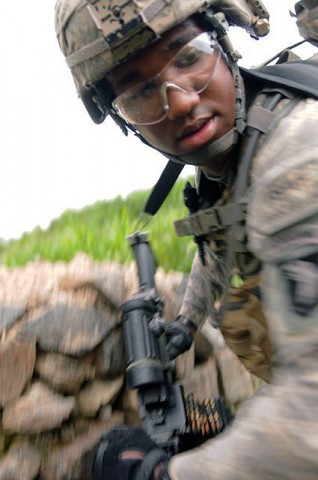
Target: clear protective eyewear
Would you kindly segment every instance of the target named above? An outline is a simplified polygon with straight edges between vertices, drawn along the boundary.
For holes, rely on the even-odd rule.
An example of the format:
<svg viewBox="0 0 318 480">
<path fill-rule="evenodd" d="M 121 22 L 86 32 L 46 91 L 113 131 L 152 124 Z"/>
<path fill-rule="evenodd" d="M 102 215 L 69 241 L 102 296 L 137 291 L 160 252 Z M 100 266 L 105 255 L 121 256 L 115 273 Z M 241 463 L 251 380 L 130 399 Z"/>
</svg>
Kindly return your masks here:
<svg viewBox="0 0 318 480">
<path fill-rule="evenodd" d="M 112 103 L 115 112 L 121 116 L 127 123 L 141 125 L 148 125 L 161 122 L 167 115 L 169 110 L 168 89 L 172 89 L 178 91 L 188 94 L 198 94 L 205 90 L 210 82 L 221 55 L 220 51 L 216 42 L 207 31 L 199 35 L 182 47 L 163 69 L 162 71 L 155 76 L 137 84 L 126 90 L 116 98 Z"/>
</svg>

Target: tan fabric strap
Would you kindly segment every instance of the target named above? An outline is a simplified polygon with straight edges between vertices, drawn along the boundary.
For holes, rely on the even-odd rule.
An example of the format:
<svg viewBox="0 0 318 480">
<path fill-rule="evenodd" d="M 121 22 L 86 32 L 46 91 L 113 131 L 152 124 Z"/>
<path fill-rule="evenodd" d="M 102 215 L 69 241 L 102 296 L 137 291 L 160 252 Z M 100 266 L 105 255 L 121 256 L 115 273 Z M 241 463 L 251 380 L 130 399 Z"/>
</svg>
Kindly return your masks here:
<svg viewBox="0 0 318 480">
<path fill-rule="evenodd" d="M 177 236 L 182 237 L 180 236 L 190 235 L 199 236 L 223 230 L 234 222 L 239 222 L 245 220 L 246 204 L 242 202 L 240 205 L 230 204 L 223 206 L 213 207 L 194 213 L 183 219 L 178 220 L 174 223 Z"/>
<path fill-rule="evenodd" d="M 265 108 L 261 106 L 252 106 L 249 111 L 247 121 L 247 125 L 256 129 L 263 133 L 267 133 L 272 125 L 273 122 L 276 116 L 275 112 L 270 111 Z"/>
<path fill-rule="evenodd" d="M 85 46 L 66 57 L 66 62 L 69 68 L 72 68 L 77 65 L 90 59 L 91 58 L 96 56 L 110 48 L 108 44 L 104 38 L 100 38 Z"/>
</svg>

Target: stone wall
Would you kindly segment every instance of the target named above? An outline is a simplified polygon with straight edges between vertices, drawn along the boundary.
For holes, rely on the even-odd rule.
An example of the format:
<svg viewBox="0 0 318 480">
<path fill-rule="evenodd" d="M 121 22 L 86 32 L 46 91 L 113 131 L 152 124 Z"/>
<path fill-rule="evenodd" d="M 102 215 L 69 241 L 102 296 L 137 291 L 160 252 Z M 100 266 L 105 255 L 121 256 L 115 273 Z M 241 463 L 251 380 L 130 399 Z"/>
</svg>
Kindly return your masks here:
<svg viewBox="0 0 318 480">
<path fill-rule="evenodd" d="M 90 480 L 92 461 L 101 434 L 117 423 L 139 423 L 135 392 L 127 389 L 125 383 L 125 357 L 122 339 L 120 305 L 138 290 L 135 267 L 106 262 L 98 263 L 79 253 L 71 263 L 35 262 L 11 271 L 5 267 L 0 268 L 0 480 L 67 480 Z M 195 347 L 178 359 L 177 368 L 187 390 L 202 398 L 218 396 L 222 367 L 229 357 L 233 369 L 232 356 L 228 353 L 220 357 L 205 338 L 199 333 Z M 187 280 L 181 273 L 165 273 L 158 269 L 156 276 L 157 289 L 165 302 L 165 317 L 168 322 L 176 318 Z M 248 382 L 246 389 L 238 394 L 236 390 L 230 401 L 241 400 L 250 394 Z"/>
</svg>

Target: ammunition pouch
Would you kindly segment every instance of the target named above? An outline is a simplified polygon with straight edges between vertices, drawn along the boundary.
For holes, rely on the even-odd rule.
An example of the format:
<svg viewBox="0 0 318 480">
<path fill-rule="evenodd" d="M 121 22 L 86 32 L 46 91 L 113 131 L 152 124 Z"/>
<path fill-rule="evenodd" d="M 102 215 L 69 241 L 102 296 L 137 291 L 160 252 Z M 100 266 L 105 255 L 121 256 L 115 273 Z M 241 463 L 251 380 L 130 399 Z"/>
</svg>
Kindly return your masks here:
<svg viewBox="0 0 318 480">
<path fill-rule="evenodd" d="M 220 328 L 225 339 L 228 345 L 238 357 L 247 370 L 268 383 L 271 376 L 271 347 L 267 329 L 267 323 L 263 311 L 261 301 L 258 294 L 258 283 L 259 277 L 257 276 L 248 281 L 241 288 L 231 288 L 226 304 L 222 309 L 222 316 L 220 324 Z"/>
</svg>

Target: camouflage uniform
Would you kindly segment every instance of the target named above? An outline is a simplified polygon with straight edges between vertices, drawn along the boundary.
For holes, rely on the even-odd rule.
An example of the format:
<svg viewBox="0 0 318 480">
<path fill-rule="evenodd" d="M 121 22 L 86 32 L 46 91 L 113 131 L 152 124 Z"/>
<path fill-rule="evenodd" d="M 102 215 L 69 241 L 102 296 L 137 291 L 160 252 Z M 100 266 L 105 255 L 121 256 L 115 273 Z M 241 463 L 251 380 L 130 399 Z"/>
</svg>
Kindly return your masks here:
<svg viewBox="0 0 318 480">
<path fill-rule="evenodd" d="M 169 474 L 173 480 L 220 479 L 266 479 L 270 478 L 309 479 L 318 477 L 318 406 L 316 390 L 318 381 L 317 366 L 318 327 L 315 322 L 317 318 L 318 280 L 317 260 L 318 250 L 318 170 L 318 138 L 316 134 L 318 115 L 318 102 L 309 99 L 299 101 L 275 126 L 259 145 L 253 160 L 247 210 L 247 235 L 241 218 L 231 244 L 244 246 L 242 252 L 236 247 L 233 266 L 244 280 L 244 285 L 231 291 L 230 301 L 235 304 L 237 299 L 246 303 L 250 313 L 253 309 L 255 295 L 254 288 L 261 282 L 265 307 L 275 359 L 271 383 L 264 385 L 254 397 L 242 406 L 232 427 L 200 448 L 173 457 L 169 463 Z M 121 18 L 114 16 L 105 31 L 103 25 L 98 25 L 98 33 L 94 21 L 87 15 L 86 0 L 57 0 L 57 33 L 61 47 L 70 67 L 79 93 L 85 104 L 86 88 L 93 103 L 100 107 L 96 84 L 112 68 L 139 49 L 138 41 L 148 39 L 149 29 L 137 30 L 135 36 L 122 37 L 118 35 Z M 216 301 L 221 299 L 228 282 L 227 262 L 228 256 L 225 245 L 226 229 L 209 237 L 205 255 L 207 266 L 203 268 L 198 257 L 194 262 L 185 299 L 180 313 L 199 325 L 203 322 L 207 312 L 206 296 L 213 309 Z M 233 349 L 244 347 L 243 359 L 250 368 L 264 378 L 269 375 L 269 363 L 270 353 L 264 332 L 264 319 L 261 314 L 252 328 L 243 325 L 244 336 L 229 331 Z M 156 14 L 146 8 L 142 13 L 154 36 L 148 43 L 159 38 L 161 34 L 194 12 L 193 2 L 181 0 L 148 2 L 136 0 L 134 5 L 161 5 L 170 10 L 168 15 Z M 228 205 L 233 191 L 234 177 L 228 176 L 226 188 L 218 201 L 220 205 Z M 305 30 L 306 16 L 298 19 L 305 37 L 316 39 L 315 21 Z M 240 7 L 244 1 L 214 1 L 215 5 Z M 211 2 L 196 0 L 197 8 Z M 120 3 L 126 8 L 131 2 L 117 1 L 109 4 Z M 117 41 L 113 44 L 105 43 L 105 39 Z M 276 111 L 285 107 L 282 100 Z M 90 0 L 91 6 L 97 2 Z M 222 325 L 227 326 L 224 318 Z"/>
<path fill-rule="evenodd" d="M 188 218 L 176 222 L 176 229 L 178 234 L 197 230 L 197 221 L 205 226 L 205 231 L 201 229 L 200 234 L 204 234 L 205 241 L 203 244 L 206 267 L 197 254 L 194 260 L 186 294 L 179 314 L 190 319 L 200 328 L 208 312 L 212 319 L 221 319 L 220 328 L 227 342 L 248 370 L 265 381 L 269 381 L 271 376 L 271 347 L 267 330 L 267 322 L 263 311 L 260 287 L 260 278 L 262 263 L 258 257 L 251 253 L 245 226 L 246 210 L 249 199 L 250 185 L 253 174 L 253 159 L 252 159 L 246 187 L 246 191 L 242 192 L 242 198 L 234 198 L 238 177 L 233 168 L 222 181 L 225 186 L 223 192 L 212 208 L 196 214 L 195 222 L 190 223 Z M 276 117 L 284 116 L 286 110 L 292 109 L 297 99 L 291 100 L 285 98 L 279 102 L 274 111 Z M 260 107 L 265 103 L 267 95 L 261 92 L 252 106 Z M 237 156 L 238 162 L 249 142 L 248 135 L 243 140 Z M 230 285 L 232 274 L 239 275 L 240 285 L 235 287 Z M 197 187 L 199 191 L 204 172 L 197 170 Z M 217 221 L 210 225 L 202 216 L 213 218 L 214 210 Z M 258 141 L 256 152 L 260 149 L 265 138 L 263 135 Z M 216 189 L 215 181 L 203 188 Z M 272 86 L 271 94 L 276 90 Z M 221 214 L 228 208 L 227 214 Z"/>
<path fill-rule="evenodd" d="M 318 250 L 318 139 L 316 135 L 318 118 L 318 102 L 311 98 L 299 102 L 287 117 L 283 118 L 275 128 L 266 138 L 253 161 L 252 184 L 248 207 L 247 224 L 249 249 L 262 261 L 263 267 L 261 273 L 266 312 L 275 356 L 275 362 L 271 384 L 263 386 L 257 394 L 241 408 L 232 427 L 218 438 L 207 443 L 203 447 L 175 457 L 170 461 L 169 472 L 172 480 L 219 479 L 265 479 L 269 478 L 312 479 L 318 477 L 318 404 L 316 395 L 318 384 L 317 364 L 318 350 L 318 270 L 317 266 Z M 182 313 L 201 322 L 204 315 L 204 279 L 200 262 L 196 259 Z M 224 281 L 223 256 L 216 261 L 215 253 L 209 252 L 209 275 L 215 287 L 212 292 L 220 292 Z"/>
</svg>

